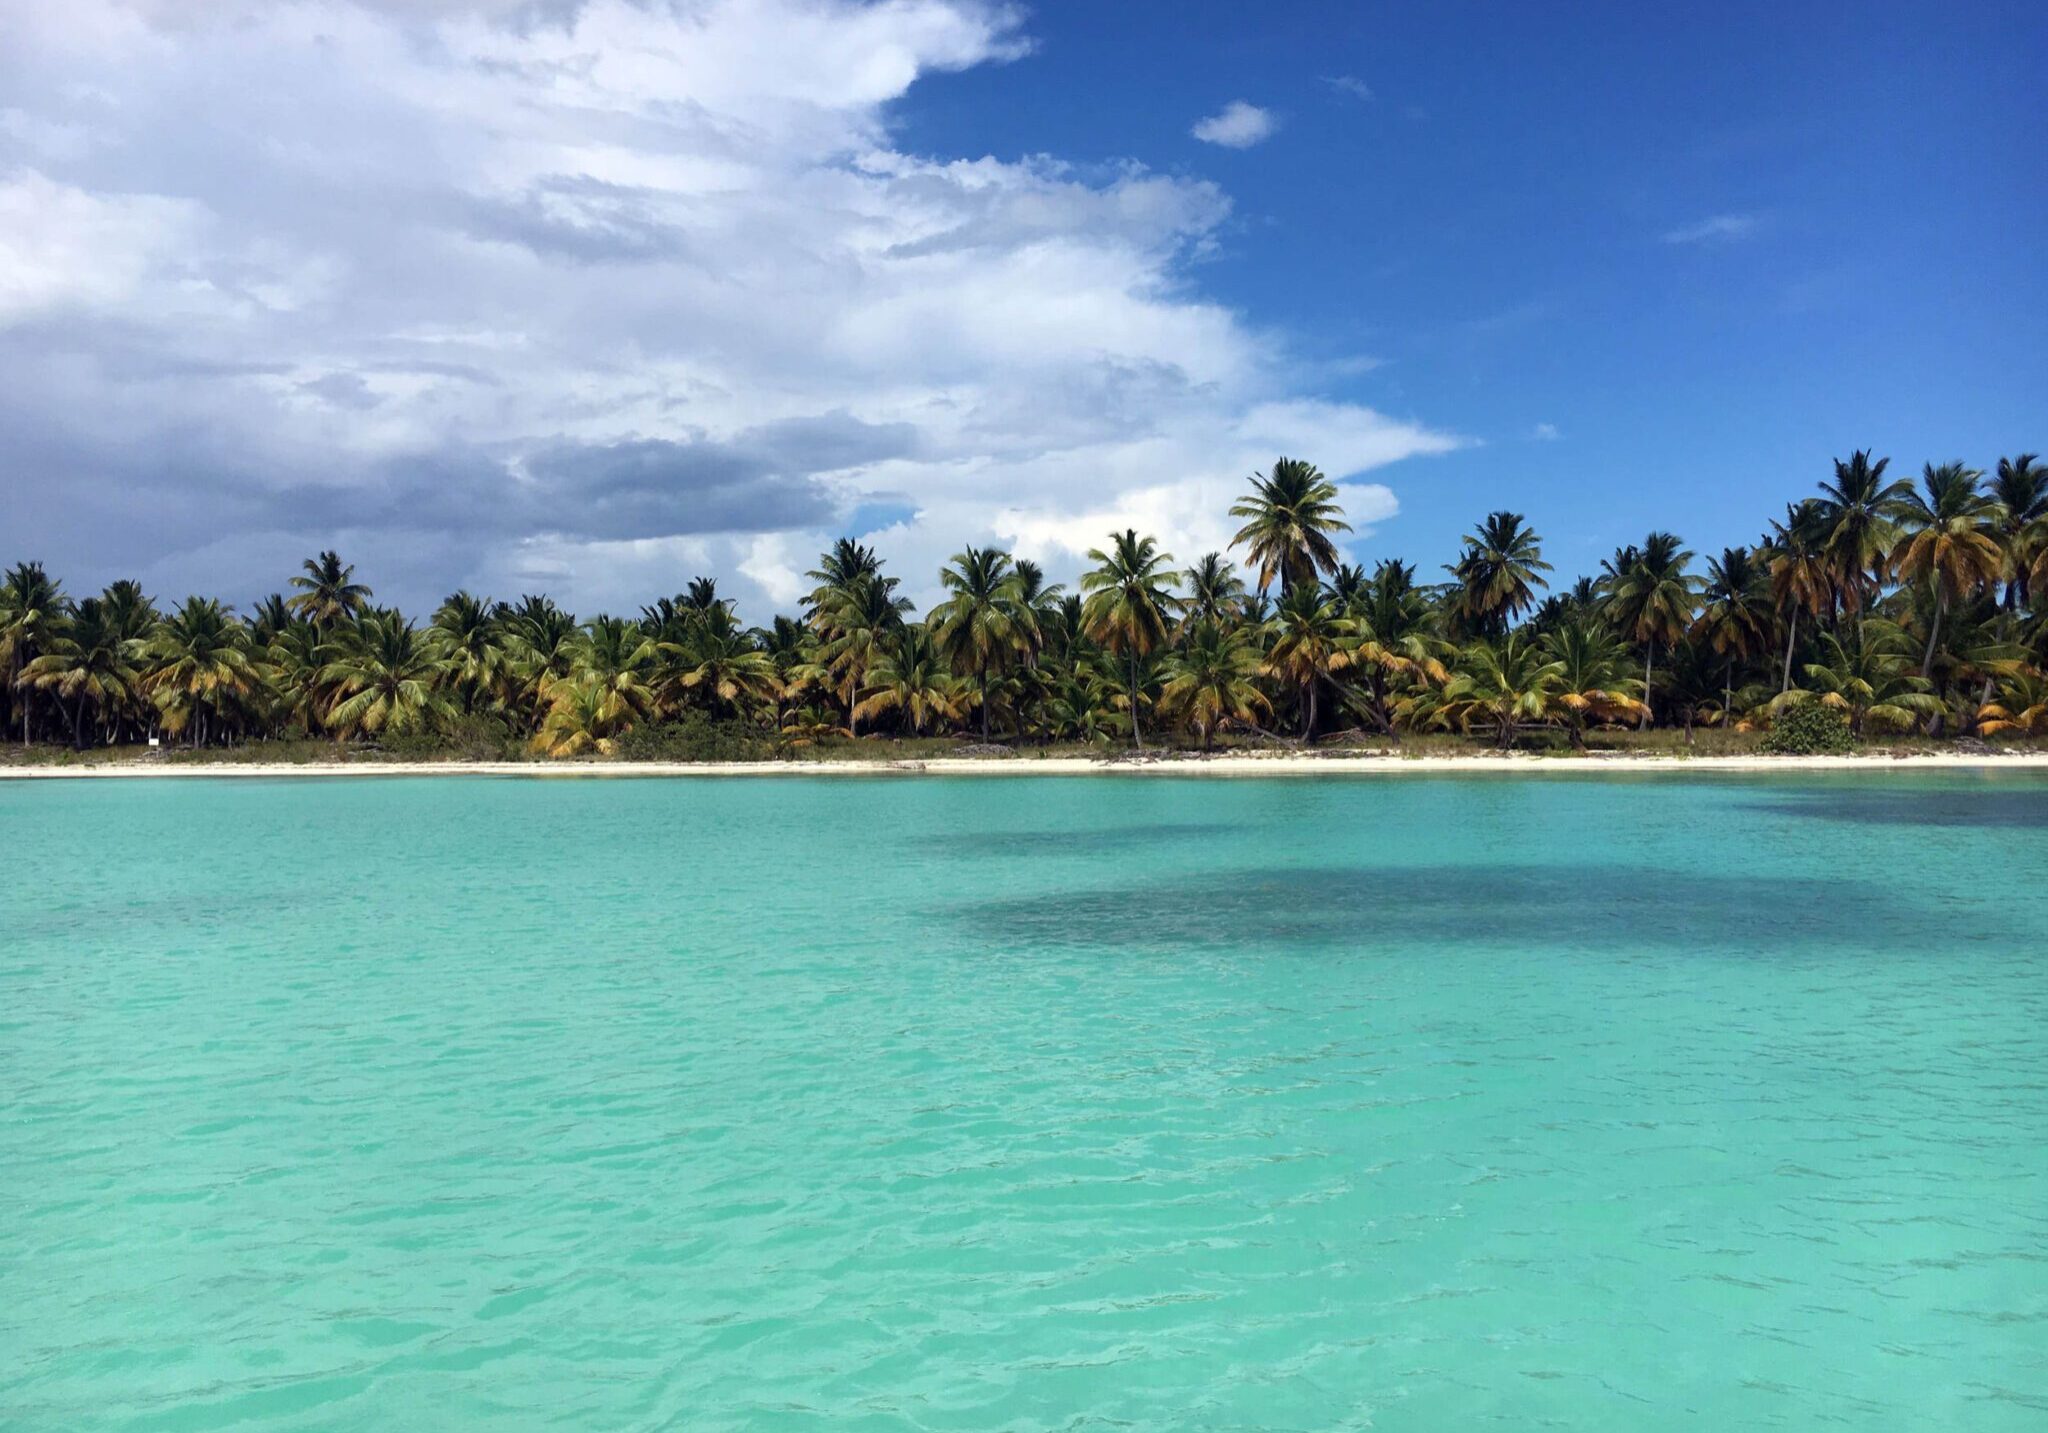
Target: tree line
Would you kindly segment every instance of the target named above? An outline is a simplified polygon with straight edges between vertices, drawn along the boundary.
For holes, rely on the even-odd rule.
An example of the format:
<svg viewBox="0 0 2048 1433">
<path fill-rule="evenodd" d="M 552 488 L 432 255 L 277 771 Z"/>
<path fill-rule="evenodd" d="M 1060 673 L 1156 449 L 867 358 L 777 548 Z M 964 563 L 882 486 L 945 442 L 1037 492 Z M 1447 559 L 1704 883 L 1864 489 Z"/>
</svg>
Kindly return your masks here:
<svg viewBox="0 0 2048 1433">
<path fill-rule="evenodd" d="M 1248 481 L 1230 554 L 1209 552 L 1185 566 L 1135 529 L 1110 535 L 1073 591 L 1047 581 L 1039 565 L 992 547 L 965 546 L 939 573 L 944 598 L 919 619 L 875 549 L 846 537 L 821 555 L 799 612 L 748 629 L 706 576 L 628 616 L 575 617 L 542 594 L 503 603 L 456 591 L 423 623 L 382 605 L 335 552 L 323 552 L 246 613 L 199 595 L 164 611 L 132 580 L 75 600 L 35 561 L 14 565 L 0 584 L 0 719 L 19 740 L 114 746 L 157 736 L 201 748 L 302 735 L 359 743 L 484 729 L 552 758 L 611 753 L 632 734 L 692 716 L 742 725 L 789 749 L 841 737 L 963 735 L 985 743 L 1189 744 L 1457 731 L 1506 747 L 1536 732 L 1557 732 L 1581 750 L 1595 728 L 1767 729 L 1796 706 L 1838 711 L 1853 734 L 2048 735 L 2048 473 L 2030 453 L 1999 461 L 1992 476 L 1959 463 L 1927 464 L 1917 483 L 1888 476 L 1889 461 L 1859 450 L 1755 539 L 1701 559 L 1670 532 L 1652 531 L 1564 589 L 1552 590 L 1541 538 L 1518 512 L 1489 513 L 1434 582 L 1397 558 L 1366 571 L 1342 560 L 1340 490 L 1312 464 L 1284 457 Z"/>
</svg>

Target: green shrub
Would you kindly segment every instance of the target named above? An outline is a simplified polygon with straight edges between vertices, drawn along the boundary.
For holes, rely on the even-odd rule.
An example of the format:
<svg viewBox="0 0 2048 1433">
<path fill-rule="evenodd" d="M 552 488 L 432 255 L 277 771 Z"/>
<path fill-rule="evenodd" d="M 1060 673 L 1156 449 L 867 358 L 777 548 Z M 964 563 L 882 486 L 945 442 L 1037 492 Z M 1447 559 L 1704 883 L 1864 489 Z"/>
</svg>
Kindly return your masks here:
<svg viewBox="0 0 2048 1433">
<path fill-rule="evenodd" d="M 731 762 L 761 760 L 774 755 L 774 734 L 764 726 L 733 718 L 714 718 L 703 712 L 691 709 L 672 721 L 635 726 L 618 740 L 618 756 L 625 761 L 698 762 Z"/>
<path fill-rule="evenodd" d="M 521 749 L 519 740 L 504 717 L 485 714 L 457 714 L 434 729 L 384 734 L 378 744 L 383 754 L 397 760 L 450 759 L 492 761 L 518 758 Z"/>
<path fill-rule="evenodd" d="M 1788 707 L 1775 717 L 1770 730 L 1760 744 L 1760 750 L 1768 753 L 1792 755 L 1841 754 L 1855 750 L 1855 744 L 1845 713 L 1817 701 L 1805 701 Z"/>
</svg>

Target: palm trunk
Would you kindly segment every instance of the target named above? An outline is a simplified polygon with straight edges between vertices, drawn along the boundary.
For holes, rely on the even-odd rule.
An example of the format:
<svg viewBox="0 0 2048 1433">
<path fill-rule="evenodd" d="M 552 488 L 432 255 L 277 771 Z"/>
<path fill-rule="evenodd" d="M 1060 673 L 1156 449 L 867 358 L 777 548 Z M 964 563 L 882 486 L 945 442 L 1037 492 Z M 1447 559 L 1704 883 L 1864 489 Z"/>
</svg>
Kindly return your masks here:
<svg viewBox="0 0 2048 1433">
<path fill-rule="evenodd" d="M 1141 751 L 1144 749 L 1138 703 L 1136 655 L 1134 647 L 1127 655 L 1127 695 L 1131 719 L 1134 749 Z"/>
<path fill-rule="evenodd" d="M 983 744 L 987 745 L 991 743 L 988 702 L 987 671 L 985 665 L 980 674 L 979 690 L 981 713 L 981 725 Z"/>
<path fill-rule="evenodd" d="M 1731 718 L 1732 696 L 1732 671 L 1735 657 L 1731 654 L 1724 670 L 1724 700 L 1722 716 L 1724 730 L 1729 726 Z"/>
<path fill-rule="evenodd" d="M 1316 684 L 1313 678 L 1304 687 L 1305 722 L 1302 739 L 1306 742 L 1313 738 L 1317 714 Z"/>
<path fill-rule="evenodd" d="M 1646 655 L 1645 695 L 1644 699 L 1645 711 L 1639 722 L 1639 731 L 1648 729 L 1654 721 L 1653 696 L 1653 686 L 1655 643 L 1653 639 L 1648 645 Z"/>
<path fill-rule="evenodd" d="M 73 732 L 74 750 L 84 751 L 83 726 L 83 716 L 85 704 L 85 697 L 82 692 L 73 706 Z"/>
<path fill-rule="evenodd" d="M 1937 602 L 1928 642 L 1923 660 L 1922 675 L 1923 679 L 1931 679 L 1931 668 L 1947 600 L 1946 588 L 1937 587 Z"/>
<path fill-rule="evenodd" d="M 1799 613 L 1796 605 L 1792 611 L 1783 664 L 1783 676 L 1781 686 L 1781 695 L 1789 690 L 1792 662 L 1799 621 Z"/>
</svg>

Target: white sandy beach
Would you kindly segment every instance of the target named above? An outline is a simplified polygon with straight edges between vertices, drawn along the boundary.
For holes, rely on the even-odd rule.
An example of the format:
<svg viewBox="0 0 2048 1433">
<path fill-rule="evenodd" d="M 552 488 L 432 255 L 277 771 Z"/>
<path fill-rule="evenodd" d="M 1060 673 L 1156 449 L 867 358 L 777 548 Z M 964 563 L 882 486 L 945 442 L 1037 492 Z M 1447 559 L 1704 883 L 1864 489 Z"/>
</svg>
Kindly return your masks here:
<svg viewBox="0 0 2048 1433">
<path fill-rule="evenodd" d="M 1108 758 L 1040 757 L 697 763 L 593 761 L 529 762 L 172 762 L 149 758 L 91 765 L 0 767 L 0 780 L 201 778 L 505 776 L 568 778 L 870 776 L 978 776 L 1291 777 L 1505 773 L 1552 775 L 1746 772 L 1926 770 L 2048 770 L 2048 751 L 1999 754 L 1934 753 L 1831 756 L 1713 756 L 1611 755 L 1575 757 L 1504 754 L 1442 755 L 1269 753 L 1205 756 L 1187 753 Z"/>
</svg>

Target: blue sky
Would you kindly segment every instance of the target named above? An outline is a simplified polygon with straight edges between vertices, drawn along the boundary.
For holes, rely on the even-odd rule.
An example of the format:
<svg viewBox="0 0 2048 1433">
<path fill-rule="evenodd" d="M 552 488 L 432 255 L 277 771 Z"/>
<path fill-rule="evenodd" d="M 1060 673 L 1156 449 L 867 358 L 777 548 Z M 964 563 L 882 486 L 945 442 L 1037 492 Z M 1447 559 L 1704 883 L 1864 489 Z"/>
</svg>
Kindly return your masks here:
<svg viewBox="0 0 2048 1433">
<path fill-rule="evenodd" d="M 1564 578 L 1660 525 L 1705 551 L 1748 538 L 1855 446 L 1893 455 L 1895 468 L 2046 448 L 2048 12 L 2035 5 L 987 5 L 974 0 L 274 0 L 86 0 L 0 4 L 0 447 L 0 557 L 44 557 L 78 589 L 136 574 L 162 594 L 216 590 L 247 604 L 317 546 L 339 545 L 385 596 L 419 607 L 458 585 L 502 597 L 546 587 L 583 611 L 627 609 L 709 571 L 755 616 L 791 605 L 814 554 L 839 530 L 868 534 L 926 601 L 938 561 L 966 541 L 1001 543 L 1069 578 L 1113 525 L 1155 529 L 1184 562 L 1229 536 L 1224 510 L 1246 473 L 1284 451 L 1344 475 L 1361 559 L 1402 554 L 1432 572 L 1487 509 L 1527 512 Z"/>
<path fill-rule="evenodd" d="M 1661 525 L 1700 545 L 1745 541 L 1856 446 L 1891 454 L 1896 468 L 1959 457 L 1987 467 L 1999 456 L 2048 443 L 2048 8 L 2032 4 L 1296 5 L 1193 4 L 1037 5 L 1030 62 L 931 81 L 904 104 L 904 140 L 911 148 L 1049 152 L 1100 163 L 1126 156 L 1218 181 L 1236 206 L 1214 256 L 1189 268 L 1190 281 L 1284 334 L 1308 366 L 1370 357 L 1377 368 L 1321 378 L 1318 391 L 1446 425 L 1485 444 L 1376 473 L 1400 494 L 1402 514 L 1357 550 L 1438 558 L 1482 510 L 1502 505 L 1531 513 L 1564 571 Z M 1243 151 L 1195 141 L 1187 120 L 1240 99 L 1274 112 L 1275 134 Z"/>
</svg>

